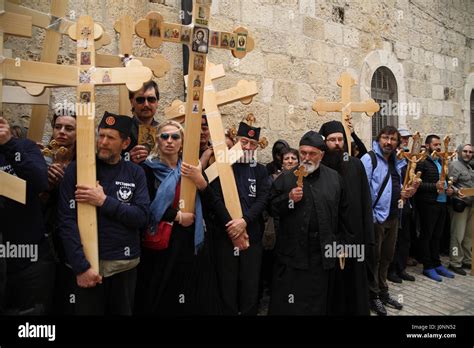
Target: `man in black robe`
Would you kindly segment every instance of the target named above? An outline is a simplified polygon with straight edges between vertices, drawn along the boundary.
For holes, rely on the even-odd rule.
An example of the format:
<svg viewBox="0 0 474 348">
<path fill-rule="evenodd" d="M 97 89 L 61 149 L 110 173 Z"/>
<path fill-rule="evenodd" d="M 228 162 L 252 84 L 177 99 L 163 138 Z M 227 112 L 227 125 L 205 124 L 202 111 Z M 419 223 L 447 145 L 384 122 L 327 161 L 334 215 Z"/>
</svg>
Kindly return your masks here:
<svg viewBox="0 0 474 348">
<path fill-rule="evenodd" d="M 323 137 L 314 131 L 309 131 L 301 138 L 299 149 L 301 161 L 308 174 L 303 180 L 303 187 L 297 187 L 297 178 L 293 171 L 283 172 L 273 184 L 271 195 L 271 214 L 280 218 L 280 223 L 275 246 L 276 256 L 270 305 L 269 315 L 324 315 L 329 313 L 333 282 L 333 275 L 336 265 L 338 246 L 343 246 L 346 233 L 347 209 L 347 201 L 344 190 L 344 184 L 337 172 L 320 163 L 326 149 Z"/>
<path fill-rule="evenodd" d="M 346 259 L 344 270 L 336 266 L 335 277 L 335 286 L 333 294 L 333 302 L 330 309 L 330 313 L 336 315 L 369 315 L 368 276 L 374 276 L 367 258 L 373 255 L 374 237 L 372 217 L 371 197 L 366 174 L 362 163 L 358 158 L 347 155 L 347 144 L 342 123 L 338 121 L 331 121 L 323 124 L 319 132 L 324 137 L 328 149 L 322 160 L 323 164 L 335 170 L 342 176 L 347 194 L 349 215 L 350 237 L 345 241 L 350 245 L 363 248 L 354 250 L 363 250 L 362 255 L 349 255 Z"/>
</svg>

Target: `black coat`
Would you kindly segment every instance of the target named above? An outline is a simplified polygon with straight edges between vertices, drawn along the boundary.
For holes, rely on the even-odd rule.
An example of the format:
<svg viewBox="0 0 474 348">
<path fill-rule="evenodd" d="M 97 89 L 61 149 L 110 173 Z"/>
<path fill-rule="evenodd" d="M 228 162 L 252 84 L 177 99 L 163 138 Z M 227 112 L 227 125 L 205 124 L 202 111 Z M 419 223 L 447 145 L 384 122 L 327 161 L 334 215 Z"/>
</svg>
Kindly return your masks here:
<svg viewBox="0 0 474 348">
<path fill-rule="evenodd" d="M 423 203 L 435 203 L 437 199 L 438 195 L 436 184 L 440 179 L 440 175 L 438 169 L 436 165 L 430 156 L 427 159 L 418 163 L 416 167 L 416 172 L 420 171 L 422 173 L 421 178 L 422 181 L 420 186 L 417 191 L 416 196 L 415 195 L 417 201 Z"/>
<path fill-rule="evenodd" d="M 361 161 L 355 157 L 350 157 L 349 161 L 344 163 L 342 176 L 347 194 L 349 204 L 348 209 L 350 213 L 348 217 L 349 221 L 350 233 L 346 239 L 346 243 L 363 245 L 365 249 L 364 260 L 359 260 L 352 258 L 347 258 L 344 270 L 336 266 L 333 300 L 330 310 L 332 314 L 339 315 L 369 315 L 368 298 L 368 276 L 373 278 L 373 262 L 374 236 L 370 189 L 365 170 Z"/>
<path fill-rule="evenodd" d="M 335 171 L 322 164 L 316 171 L 304 178 L 303 185 L 303 199 L 291 208 L 289 201 L 289 192 L 296 187 L 297 178 L 292 171 L 282 173 L 273 183 L 271 195 L 271 215 L 279 217 L 280 223 L 275 248 L 276 255 L 279 261 L 291 267 L 305 270 L 309 269 L 309 259 L 308 228 L 310 221 L 311 204 L 314 203 L 317 214 L 321 250 L 324 255 L 325 246 L 335 243 L 344 243 L 347 236 L 347 225 L 348 203 L 344 188 L 344 184 L 340 175 Z M 322 265 L 325 270 L 334 269 L 336 258 L 329 258 L 323 257 Z"/>
</svg>

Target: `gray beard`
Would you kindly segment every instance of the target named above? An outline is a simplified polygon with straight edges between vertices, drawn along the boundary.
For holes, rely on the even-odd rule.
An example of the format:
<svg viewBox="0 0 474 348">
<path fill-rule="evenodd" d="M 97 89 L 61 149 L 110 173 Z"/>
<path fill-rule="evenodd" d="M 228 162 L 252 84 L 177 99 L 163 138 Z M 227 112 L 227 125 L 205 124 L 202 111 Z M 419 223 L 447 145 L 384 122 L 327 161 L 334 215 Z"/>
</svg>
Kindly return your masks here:
<svg viewBox="0 0 474 348">
<path fill-rule="evenodd" d="M 308 173 L 308 175 L 313 173 L 319 166 L 319 162 L 317 165 L 313 164 L 303 163 L 303 164 L 305 167 L 305 169 Z"/>
</svg>

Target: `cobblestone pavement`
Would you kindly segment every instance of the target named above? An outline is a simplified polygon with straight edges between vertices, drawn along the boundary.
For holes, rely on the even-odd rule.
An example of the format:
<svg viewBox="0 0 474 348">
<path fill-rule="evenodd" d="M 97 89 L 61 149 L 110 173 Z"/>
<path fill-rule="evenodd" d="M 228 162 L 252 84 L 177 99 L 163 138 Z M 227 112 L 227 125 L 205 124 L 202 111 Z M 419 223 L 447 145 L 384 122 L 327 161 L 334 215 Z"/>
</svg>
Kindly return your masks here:
<svg viewBox="0 0 474 348">
<path fill-rule="evenodd" d="M 407 272 L 415 276 L 415 282 L 405 281 L 401 284 L 393 283 L 388 280 L 389 290 L 391 296 L 403 302 L 404 307 L 401 311 L 387 307 L 389 316 L 400 315 L 405 316 L 428 315 L 442 316 L 445 315 L 474 315 L 474 277 L 469 274 L 467 276 L 455 275 L 454 279 L 442 277 L 443 282 L 437 282 L 430 279 L 422 274 L 422 265 L 407 268 Z M 266 315 L 268 308 L 269 298 L 266 291 L 260 303 L 259 311 L 259 315 Z M 448 266 L 448 260 L 445 256 L 442 260 L 444 265 Z"/>
</svg>

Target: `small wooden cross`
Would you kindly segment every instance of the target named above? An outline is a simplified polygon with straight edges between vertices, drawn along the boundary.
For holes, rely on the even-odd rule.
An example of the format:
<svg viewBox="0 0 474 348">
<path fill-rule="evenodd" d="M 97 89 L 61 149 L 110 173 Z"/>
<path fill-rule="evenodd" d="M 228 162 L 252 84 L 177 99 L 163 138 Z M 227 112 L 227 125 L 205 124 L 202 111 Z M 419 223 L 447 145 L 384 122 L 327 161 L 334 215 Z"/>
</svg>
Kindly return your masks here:
<svg viewBox="0 0 474 348">
<path fill-rule="evenodd" d="M 341 87 L 341 102 L 326 102 L 324 98 L 317 98 L 317 99 L 312 108 L 320 115 L 325 115 L 326 112 L 341 112 L 341 121 L 344 127 L 346 138 L 348 143 L 347 146 L 349 155 L 351 155 L 351 148 L 350 144 L 351 140 L 351 133 L 349 125 L 352 119 L 351 114 L 353 112 L 365 112 L 368 116 L 372 116 L 376 112 L 380 110 L 380 106 L 373 99 L 369 99 L 363 102 L 351 102 L 351 87 L 357 83 L 355 81 L 348 72 L 344 72 L 340 76 L 336 84 Z"/>
<path fill-rule="evenodd" d="M 428 155 L 425 150 L 420 152 L 421 148 L 421 137 L 419 132 L 415 132 L 412 137 L 412 145 L 411 152 L 406 152 L 401 149 L 397 151 L 397 158 L 401 160 L 404 158 L 407 162 L 407 168 L 402 188 L 402 191 L 405 191 L 408 187 L 412 185 L 415 180 L 420 180 L 421 172 L 415 173 L 417 163 L 420 161 L 425 160 Z M 399 203 L 399 207 L 402 208 L 405 201 L 403 198 L 400 198 Z"/>
<path fill-rule="evenodd" d="M 158 48 L 164 41 L 187 45 L 190 51 L 188 75 L 189 82 L 187 88 L 187 100 L 185 114 L 185 141 L 183 149 L 183 161 L 190 164 L 197 165 L 199 160 L 199 146 L 201 127 L 201 118 L 203 106 L 205 84 L 206 78 L 206 58 L 210 47 L 226 49 L 231 50 L 234 57 L 241 59 L 254 48 L 254 40 L 248 35 L 248 31 L 242 27 L 235 29 L 233 33 L 216 31 L 211 31 L 208 26 L 210 18 L 212 0 L 193 0 L 193 23 L 188 26 L 164 22 L 162 15 L 157 12 L 149 12 L 144 19 L 139 21 L 135 27 L 136 34 L 145 40 L 146 45 L 153 48 Z M 186 212 L 194 212 L 195 206 L 196 187 L 189 178 L 182 178 L 181 186 L 180 209 Z M 195 85 L 195 81 L 201 81 Z"/>
<path fill-rule="evenodd" d="M 303 178 L 308 176 L 308 171 L 307 173 L 306 168 L 304 165 L 300 165 L 298 169 L 293 172 L 296 177 L 297 175 L 297 187 L 302 187 L 303 185 Z"/>
<path fill-rule="evenodd" d="M 440 152 L 434 151 L 432 152 L 431 157 L 434 159 L 440 158 L 442 161 L 442 166 L 440 176 L 440 181 L 444 183 L 446 181 L 446 177 L 448 172 L 448 168 L 449 160 L 453 158 L 456 154 L 456 152 L 450 152 L 449 150 L 449 146 L 450 138 L 451 137 L 447 136 L 444 139 L 444 152 Z M 438 194 L 444 192 L 444 188 L 440 190 L 438 190 Z"/>
</svg>

